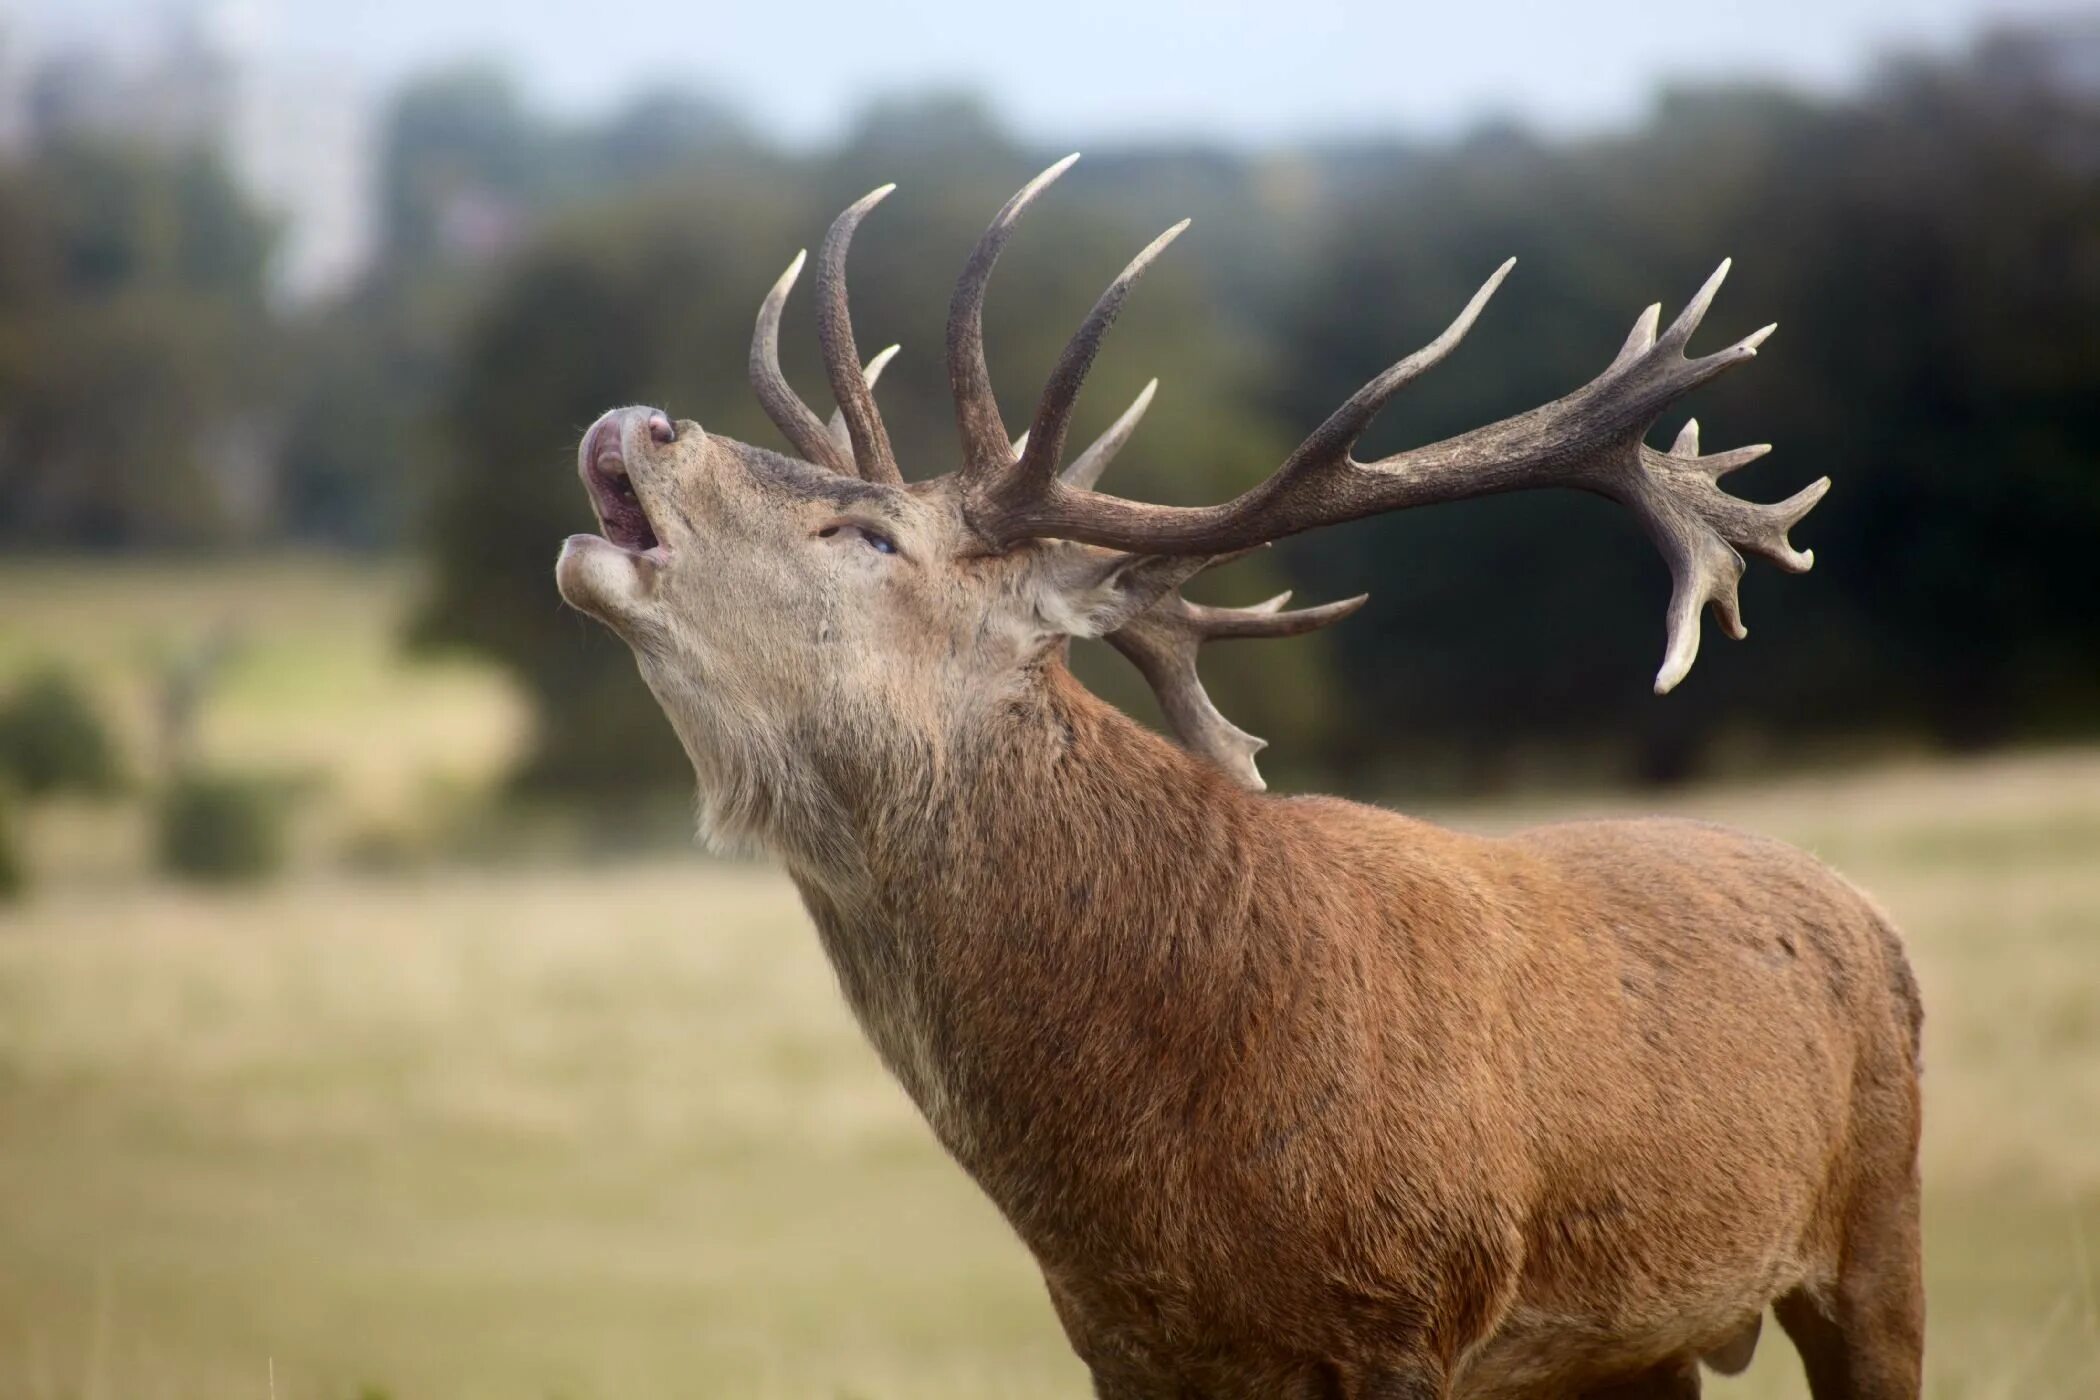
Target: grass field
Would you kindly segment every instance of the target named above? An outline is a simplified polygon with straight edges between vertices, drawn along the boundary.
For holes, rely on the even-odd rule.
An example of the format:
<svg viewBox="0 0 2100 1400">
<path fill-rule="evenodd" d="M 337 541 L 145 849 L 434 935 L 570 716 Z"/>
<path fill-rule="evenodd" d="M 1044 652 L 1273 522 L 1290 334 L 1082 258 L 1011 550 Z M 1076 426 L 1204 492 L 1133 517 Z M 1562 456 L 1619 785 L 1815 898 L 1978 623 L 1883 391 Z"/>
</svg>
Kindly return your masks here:
<svg viewBox="0 0 2100 1400">
<path fill-rule="evenodd" d="M 257 891 L 204 893 L 163 884 L 122 847 L 123 813 L 65 809 L 34 816 L 35 896 L 0 913 L 0 1397 L 48 1400 L 654 1397 L 1072 1397 L 1086 1393 L 1024 1253 L 929 1137 L 858 1038 L 788 887 L 775 873 L 679 855 L 357 874 L 322 858 Z M 2100 753 L 2087 749 L 1699 791 L 1666 804 L 1809 844 L 1884 899 L 1907 930 L 1928 998 L 1930 1395 L 1958 1400 L 2086 1400 L 2100 1393 Z M 385 643 L 404 578 L 290 564 L 93 579 L 70 565 L 0 570 L 0 682 L 33 657 L 64 651 L 117 695 L 143 653 L 207 599 L 248 608 L 249 647 L 209 725 L 214 752 L 314 766 L 342 805 L 394 811 L 431 785 L 484 781 L 516 738 L 517 712 L 493 678 L 460 666 L 407 667 Z M 1751 1374 L 1711 1393 L 1760 1400 L 1804 1395 L 1790 1351 L 1774 1331 Z M 1439 813 L 1487 828 L 1629 799 Z M 14 601 L 29 586 L 66 602 L 62 625 Z"/>
</svg>

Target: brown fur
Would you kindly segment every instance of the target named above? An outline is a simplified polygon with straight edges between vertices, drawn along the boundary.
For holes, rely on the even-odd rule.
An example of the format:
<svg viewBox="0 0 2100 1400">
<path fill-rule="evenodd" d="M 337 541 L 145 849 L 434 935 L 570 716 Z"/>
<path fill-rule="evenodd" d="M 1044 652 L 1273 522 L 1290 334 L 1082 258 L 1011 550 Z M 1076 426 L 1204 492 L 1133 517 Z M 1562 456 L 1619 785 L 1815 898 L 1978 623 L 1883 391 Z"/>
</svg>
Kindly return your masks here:
<svg viewBox="0 0 2100 1400">
<path fill-rule="evenodd" d="M 1057 1314 L 1104 1397 L 1612 1397 L 1665 1400 L 1697 1395 L 1700 1356 L 1739 1369 L 1770 1306 L 1804 1354 L 1816 1400 L 1917 1400 L 1923 1325 L 1918 1266 L 1918 1000 L 1894 931 L 1868 900 L 1808 856 L 1771 841 L 1694 823 L 1576 822 L 1491 839 L 1345 801 L 1252 793 L 1089 695 L 1062 666 L 1063 637 L 1107 605 L 1075 545 L 983 557 L 940 489 L 821 490 L 769 458 L 680 424 L 680 446 L 653 449 L 629 427 L 629 468 L 665 542 L 657 562 L 623 564 L 602 541 L 573 543 L 560 572 L 564 594 L 623 632 L 693 755 L 712 824 L 776 850 L 801 890 L 854 1012 L 947 1148 L 1000 1208 L 1041 1264 Z M 825 525 L 843 509 L 868 512 L 901 543 L 895 556 L 853 547 Z"/>
<path fill-rule="evenodd" d="M 906 977 L 940 1082 L 891 1057 L 947 1144 L 1036 1252 L 1069 1335 L 1108 1395 L 1374 1394 L 1380 1375 L 1424 1375 L 1423 1395 L 1572 1395 L 1725 1348 L 1776 1298 L 1826 1316 L 1854 1289 L 1889 1286 L 1856 1278 L 1861 1254 L 1914 1259 L 1916 999 L 1887 925 L 1846 883 L 1787 846 L 1677 821 L 1580 823 L 1496 838 L 1471 837 L 1344 801 L 1251 795 L 1110 711 L 1058 672 L 1009 748 L 920 820 L 884 821 L 867 898 L 848 904 L 802 884 L 850 1000 L 866 1008 L 872 977 Z M 1830 1394 L 1905 1395 L 1898 1383 Z M 1914 1343 L 1914 1319 L 1885 1343 Z"/>
</svg>

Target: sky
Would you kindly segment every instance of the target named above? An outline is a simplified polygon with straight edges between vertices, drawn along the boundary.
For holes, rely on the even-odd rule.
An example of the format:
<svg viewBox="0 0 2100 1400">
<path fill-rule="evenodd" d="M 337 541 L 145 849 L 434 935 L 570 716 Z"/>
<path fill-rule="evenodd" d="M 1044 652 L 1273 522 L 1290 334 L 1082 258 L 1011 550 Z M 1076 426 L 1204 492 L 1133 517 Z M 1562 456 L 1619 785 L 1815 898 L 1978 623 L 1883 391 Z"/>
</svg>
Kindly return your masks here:
<svg viewBox="0 0 2100 1400">
<path fill-rule="evenodd" d="M 835 136 L 870 99 L 937 86 L 984 93 L 1016 132 L 1043 140 L 1191 139 L 1255 145 L 1378 134 L 1444 135 L 1498 117 L 1558 131 L 1606 129 L 1638 118 L 1661 81 L 1759 78 L 1825 91 L 1854 83 L 1889 48 L 1951 48 L 1996 19 L 2100 11 L 2100 0 L 1589 0 L 1561 5 L 1500 0 L 1039 0 L 1020 5 L 978 0 L 201 0 L 215 31 L 281 63 L 381 87 L 421 68 L 471 58 L 493 59 L 513 71 L 536 100 L 557 113 L 599 113 L 643 87 L 671 85 L 722 97 L 776 137 L 812 144 Z M 36 42 L 79 32 L 123 36 L 149 26 L 183 0 L 0 0 L 0 9 Z"/>
</svg>

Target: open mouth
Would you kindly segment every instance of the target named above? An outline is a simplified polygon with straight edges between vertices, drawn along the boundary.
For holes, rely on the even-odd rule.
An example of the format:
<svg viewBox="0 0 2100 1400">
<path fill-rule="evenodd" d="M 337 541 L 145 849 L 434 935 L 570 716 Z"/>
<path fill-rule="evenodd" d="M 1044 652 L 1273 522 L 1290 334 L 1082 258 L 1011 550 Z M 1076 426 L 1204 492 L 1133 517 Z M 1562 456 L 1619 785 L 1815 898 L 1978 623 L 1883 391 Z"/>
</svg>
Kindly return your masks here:
<svg viewBox="0 0 2100 1400">
<path fill-rule="evenodd" d="M 622 455 L 620 421 L 609 417 L 592 428 L 582 455 L 582 475 L 606 539 L 618 548 L 639 554 L 660 548 L 659 540 L 635 488 Z"/>
</svg>

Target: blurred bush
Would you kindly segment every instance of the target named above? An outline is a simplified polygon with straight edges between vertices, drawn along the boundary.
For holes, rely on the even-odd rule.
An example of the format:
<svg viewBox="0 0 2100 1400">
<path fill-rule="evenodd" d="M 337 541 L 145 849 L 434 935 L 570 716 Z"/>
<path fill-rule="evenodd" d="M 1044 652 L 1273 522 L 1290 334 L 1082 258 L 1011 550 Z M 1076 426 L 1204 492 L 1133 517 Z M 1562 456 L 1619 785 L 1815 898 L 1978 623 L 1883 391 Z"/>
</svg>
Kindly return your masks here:
<svg viewBox="0 0 2100 1400">
<path fill-rule="evenodd" d="M 282 781 L 245 774 L 199 771 L 176 776 L 159 798 L 158 847 L 163 868 L 177 876 L 211 883 L 251 882 L 274 873 L 284 864 L 287 848 L 285 821 L 289 795 Z"/>
<path fill-rule="evenodd" d="M 0 903 L 10 902 L 20 898 L 26 891 L 28 880 L 16 815 L 16 800 L 6 783 L 0 783 Z"/>
<path fill-rule="evenodd" d="M 64 671 L 46 670 L 26 678 L 0 705 L 0 787 L 8 781 L 25 796 L 34 797 L 61 792 L 108 794 L 121 786 L 122 774 L 115 743 L 86 688 Z"/>
</svg>

